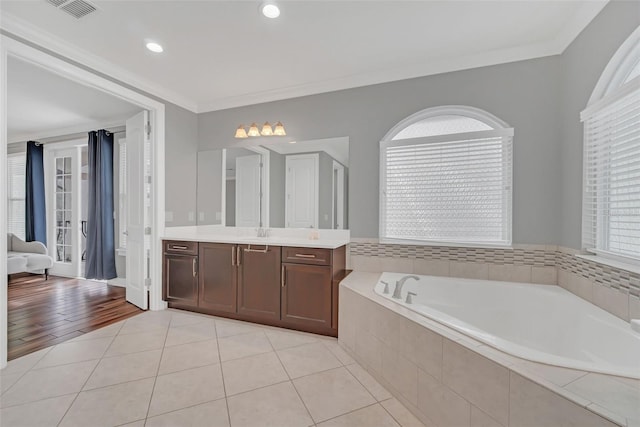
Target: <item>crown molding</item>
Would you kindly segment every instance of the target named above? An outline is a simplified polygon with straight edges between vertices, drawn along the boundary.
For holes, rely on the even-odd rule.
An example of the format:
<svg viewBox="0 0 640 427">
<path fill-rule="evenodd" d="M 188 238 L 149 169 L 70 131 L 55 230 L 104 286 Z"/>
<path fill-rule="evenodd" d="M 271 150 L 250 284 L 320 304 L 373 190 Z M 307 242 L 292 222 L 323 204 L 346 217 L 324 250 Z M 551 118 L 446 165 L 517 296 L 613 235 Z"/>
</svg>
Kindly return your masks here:
<svg viewBox="0 0 640 427">
<path fill-rule="evenodd" d="M 184 108 L 197 114 L 197 103 L 175 92 L 171 91 L 98 56 L 85 50 L 80 49 L 76 46 L 23 20 L 3 11 L 0 15 L 0 29 L 4 31 L 6 36 L 13 38 L 17 37 L 60 56 L 89 68 L 94 72 L 128 85 L 136 90 L 144 92 Z"/>
</svg>

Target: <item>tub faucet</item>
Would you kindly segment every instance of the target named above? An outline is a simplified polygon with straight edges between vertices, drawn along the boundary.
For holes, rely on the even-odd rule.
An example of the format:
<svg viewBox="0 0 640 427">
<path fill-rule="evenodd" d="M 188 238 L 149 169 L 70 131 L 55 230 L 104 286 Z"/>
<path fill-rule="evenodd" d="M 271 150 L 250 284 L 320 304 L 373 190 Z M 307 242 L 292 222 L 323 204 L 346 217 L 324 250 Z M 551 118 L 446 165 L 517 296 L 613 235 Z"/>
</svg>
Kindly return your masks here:
<svg viewBox="0 0 640 427">
<path fill-rule="evenodd" d="M 401 279 L 396 282 L 396 285 L 393 293 L 392 298 L 399 299 L 401 299 L 401 291 L 404 284 L 408 279 L 413 279 L 417 281 L 421 280 L 418 276 L 412 275 L 408 275 L 401 278 Z"/>
<path fill-rule="evenodd" d="M 412 292 L 408 292 L 406 298 L 405 303 L 407 304 L 411 304 L 413 303 L 412 296 L 417 296 L 417 293 Z"/>
</svg>

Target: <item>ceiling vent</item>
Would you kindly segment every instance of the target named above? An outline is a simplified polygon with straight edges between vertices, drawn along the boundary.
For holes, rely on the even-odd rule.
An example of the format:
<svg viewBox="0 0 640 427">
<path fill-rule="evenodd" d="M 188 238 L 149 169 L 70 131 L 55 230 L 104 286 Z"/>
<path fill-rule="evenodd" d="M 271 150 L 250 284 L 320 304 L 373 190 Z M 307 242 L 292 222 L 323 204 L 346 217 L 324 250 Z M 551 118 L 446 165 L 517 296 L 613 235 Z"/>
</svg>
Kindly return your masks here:
<svg viewBox="0 0 640 427">
<path fill-rule="evenodd" d="M 48 3 L 62 10 L 72 16 L 78 19 L 84 17 L 97 10 L 96 7 L 84 0 L 47 0 Z"/>
</svg>

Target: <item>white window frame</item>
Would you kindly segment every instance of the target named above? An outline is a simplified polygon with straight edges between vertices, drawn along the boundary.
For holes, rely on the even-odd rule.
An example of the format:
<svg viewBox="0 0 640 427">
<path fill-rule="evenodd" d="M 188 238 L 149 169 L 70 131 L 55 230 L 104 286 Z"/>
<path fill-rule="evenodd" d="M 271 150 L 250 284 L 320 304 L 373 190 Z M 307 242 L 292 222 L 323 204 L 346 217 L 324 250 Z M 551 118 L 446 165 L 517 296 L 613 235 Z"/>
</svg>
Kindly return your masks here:
<svg viewBox="0 0 640 427">
<path fill-rule="evenodd" d="M 590 146 L 589 134 L 586 130 L 590 119 L 629 95 L 640 92 L 640 76 L 627 81 L 631 73 L 640 62 L 640 28 L 637 28 L 621 46 L 611 59 L 598 81 L 590 98 L 586 109 L 581 112 L 580 119 L 584 123 L 583 142 L 583 180 L 581 246 L 583 251 L 594 256 L 588 258 L 602 263 L 622 268 L 628 265 L 636 270 L 640 256 L 631 256 L 613 251 L 605 250 L 599 246 L 597 236 L 607 234 L 608 230 L 604 230 L 607 218 L 599 216 L 595 222 L 595 231 L 593 231 L 588 216 L 587 206 L 589 202 L 587 174 L 589 158 L 587 152 Z M 595 241 L 595 246 L 589 243 Z"/>
<path fill-rule="evenodd" d="M 11 182 L 11 178 L 7 177 L 7 214 L 7 225 L 11 224 L 10 212 L 12 212 L 11 206 L 13 202 L 17 202 L 22 201 L 25 205 L 25 212 L 26 210 L 26 187 L 22 198 L 12 198 L 11 195 L 13 193 L 9 186 Z M 12 153 L 7 155 L 7 159 L 19 157 L 24 157 L 24 167 L 25 169 L 24 174 L 26 178 L 26 152 L 21 152 L 19 153 Z M 25 233 L 26 233 L 26 223 L 22 225 Z M 18 236 L 19 238 L 24 239 L 26 235 Z M 22 221 L 26 222 L 24 217 Z M 9 232 L 13 232 L 13 230 L 8 230 Z"/>
<path fill-rule="evenodd" d="M 511 247 L 512 243 L 513 206 L 513 140 L 514 130 L 506 122 L 483 110 L 469 106 L 451 105 L 429 108 L 416 113 L 399 122 L 387 133 L 380 143 L 380 156 L 379 227 L 379 241 L 383 243 L 398 244 L 408 244 L 430 246 L 478 247 Z M 486 138 L 488 137 L 498 137 L 509 138 L 507 146 L 509 156 L 511 161 L 508 167 L 508 182 L 504 184 L 509 192 L 505 198 L 504 205 L 506 215 L 505 238 L 503 242 L 496 243 L 472 241 L 446 241 L 429 239 L 409 240 L 386 237 L 386 226 L 385 197 L 384 190 L 386 186 L 385 151 L 388 147 L 395 146 L 422 144 L 432 142 L 444 142 L 465 139 Z M 450 115 L 463 116 L 483 122 L 493 129 L 480 131 L 395 140 L 394 139 L 401 131 L 417 122 L 434 117 Z"/>
</svg>

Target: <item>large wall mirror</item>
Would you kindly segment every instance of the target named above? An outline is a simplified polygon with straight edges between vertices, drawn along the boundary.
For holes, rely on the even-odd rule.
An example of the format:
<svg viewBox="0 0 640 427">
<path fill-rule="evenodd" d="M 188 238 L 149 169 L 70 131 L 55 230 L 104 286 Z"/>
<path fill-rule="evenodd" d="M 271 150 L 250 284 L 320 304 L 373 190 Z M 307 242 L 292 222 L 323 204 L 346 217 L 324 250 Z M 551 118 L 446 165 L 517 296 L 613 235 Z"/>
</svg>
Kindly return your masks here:
<svg viewBox="0 0 640 427">
<path fill-rule="evenodd" d="M 197 192 L 198 214 L 198 225 L 209 225 L 278 228 L 348 229 L 349 137 L 292 142 L 269 142 L 208 151 L 198 152 L 198 187 Z"/>
</svg>

